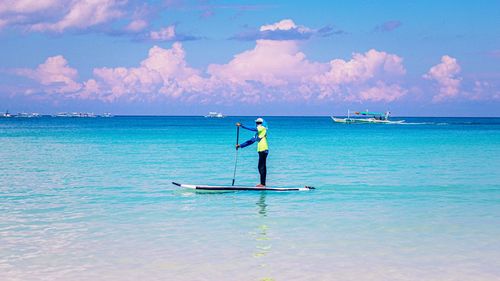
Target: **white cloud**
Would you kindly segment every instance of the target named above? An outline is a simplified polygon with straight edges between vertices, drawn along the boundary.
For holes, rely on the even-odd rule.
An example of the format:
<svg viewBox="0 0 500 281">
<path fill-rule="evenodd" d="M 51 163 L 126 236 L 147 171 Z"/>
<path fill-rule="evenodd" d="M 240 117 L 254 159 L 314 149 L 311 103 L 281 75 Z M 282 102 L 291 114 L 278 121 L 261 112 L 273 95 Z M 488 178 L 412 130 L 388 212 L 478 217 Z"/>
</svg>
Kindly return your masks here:
<svg viewBox="0 0 500 281">
<path fill-rule="evenodd" d="M 348 100 L 355 101 L 364 100 L 369 101 L 380 102 L 378 101 L 390 102 L 394 101 L 406 95 L 408 91 L 397 84 L 392 84 L 388 85 L 382 81 L 377 81 L 374 86 L 361 90 L 358 96 L 353 96 L 352 98 L 348 98 Z"/>
<path fill-rule="evenodd" d="M 436 81 L 439 86 L 439 93 L 433 97 L 433 102 L 440 102 L 453 97 L 457 96 L 460 88 L 461 78 L 456 75 L 460 73 L 461 69 L 456 59 L 447 55 L 443 55 L 441 59 L 441 63 L 431 67 L 427 73 L 423 75 L 423 78 L 430 80 Z"/>
<path fill-rule="evenodd" d="M 260 31 L 275 31 L 279 30 L 286 31 L 295 30 L 300 33 L 310 33 L 314 32 L 313 30 L 304 26 L 300 25 L 296 25 L 293 20 L 289 19 L 285 19 L 276 23 L 268 25 L 264 25 L 260 27 Z"/>
<path fill-rule="evenodd" d="M 41 11 L 46 10 L 55 6 L 62 3 L 58 0 L 2 0 L 0 3 L 0 14 L 11 13 L 27 14 Z"/>
<path fill-rule="evenodd" d="M 330 70 L 326 73 L 318 77 L 317 76 L 317 81 L 323 84 L 328 84 L 357 83 L 366 81 L 378 75 L 388 74 L 393 75 L 404 75 L 406 72 L 402 63 L 402 58 L 396 55 L 386 53 L 372 49 L 363 54 L 354 53 L 352 59 L 348 61 L 337 59 L 330 61 Z"/>
<path fill-rule="evenodd" d="M 258 82 L 265 86 L 283 86 L 291 84 L 295 84 L 310 79 L 313 75 L 326 69 L 326 65 L 308 61 L 304 53 L 300 52 L 297 43 L 293 41 L 282 41 L 258 40 L 254 49 L 243 52 L 234 56 L 232 60 L 226 64 L 212 64 L 208 66 L 208 72 L 212 77 L 220 80 L 238 84 L 244 84 L 249 81 Z"/>
<path fill-rule="evenodd" d="M 399 80 L 406 72 L 403 65 L 401 57 L 372 49 L 363 54 L 355 53 L 350 61 L 335 59 L 327 63 L 312 62 L 307 59 L 304 53 L 299 51 L 298 42 L 292 41 L 258 40 L 255 48 L 238 54 L 227 64 L 215 64 L 209 65 L 207 73 L 211 75 L 211 79 L 217 81 L 226 88 L 243 87 L 247 90 L 250 86 L 252 95 L 259 95 L 269 99 L 302 100 L 316 99 L 325 100 L 366 100 L 391 102 L 404 96 L 408 91 L 398 84 Z"/>
<path fill-rule="evenodd" d="M 148 26 L 148 22 L 142 19 L 138 19 L 131 21 L 125 28 L 125 30 L 133 32 L 138 32 L 143 30 Z"/>
<path fill-rule="evenodd" d="M 274 40 L 278 41 L 289 40 L 305 40 L 316 34 L 322 36 L 326 36 L 330 35 L 333 29 L 330 27 L 324 27 L 318 30 L 314 30 L 301 25 L 297 25 L 290 19 L 285 19 L 278 22 L 271 24 L 261 26 L 258 31 L 243 32 L 236 35 L 232 37 L 232 39 L 241 40 L 257 40 L 261 39 L 266 40 Z"/>
<path fill-rule="evenodd" d="M 155 95 L 164 96 L 172 98 L 180 98 L 185 93 L 194 93 L 201 92 L 203 88 L 203 80 L 195 69 L 188 67 L 185 61 L 185 53 L 180 43 L 174 43 L 171 49 L 164 49 L 157 46 L 152 47 L 149 51 L 148 58 L 142 61 L 139 67 L 125 68 L 126 67 L 108 68 L 104 67 L 94 69 L 95 81 L 89 80 L 86 85 L 85 97 L 91 97 L 90 93 L 94 92 L 98 98 L 109 101 L 112 101 L 123 97 L 128 98 L 142 98 L 137 95 L 141 95 L 146 99 L 155 98 Z"/>
<path fill-rule="evenodd" d="M 37 23 L 30 28 L 35 31 L 52 31 L 61 32 L 69 28 L 84 28 L 104 23 L 122 16 L 123 12 L 118 8 L 126 2 L 124 2 L 117 0 L 84 0 L 74 2 L 69 11 L 62 19 L 54 23 Z"/>
<path fill-rule="evenodd" d="M 28 77 L 38 82 L 44 86 L 43 90 L 48 93 L 59 93 L 63 94 L 77 91 L 81 89 L 81 84 L 75 81 L 78 76 L 77 70 L 69 66 L 67 61 L 64 57 L 59 55 L 60 56 L 49 57 L 44 63 L 39 65 L 36 69 L 18 69 L 14 72 L 22 76 Z"/>
<path fill-rule="evenodd" d="M 469 99 L 474 100 L 492 100 L 496 101 L 500 100 L 500 91 L 498 91 L 498 86 L 494 84 L 497 81 L 487 81 L 475 80 L 473 86 L 472 91 L 470 92 L 464 93 Z"/>
<path fill-rule="evenodd" d="M 337 59 L 330 61 L 329 66 L 329 70 L 314 77 L 313 81 L 319 88 L 320 98 L 325 99 L 345 96 L 349 100 L 367 100 L 378 101 L 383 100 L 388 101 L 392 101 L 401 97 L 407 92 L 397 84 L 387 86 L 387 82 L 383 83 L 379 81 L 391 81 L 403 76 L 406 72 L 402 62 L 402 58 L 396 55 L 372 49 L 363 54 L 354 53 L 352 59 L 348 61 Z M 383 89 L 391 89 L 384 93 Z"/>
<path fill-rule="evenodd" d="M 10 1 L 4 0 L 0 2 L 0 17 L 2 17 L 3 26 L 16 25 L 25 26 L 28 30 L 44 32 L 46 31 L 55 32 L 62 32 L 68 29 L 82 29 L 109 22 L 125 15 L 123 9 L 128 0 L 70 0 L 66 1 L 58 0 L 24 0 Z"/>
<path fill-rule="evenodd" d="M 155 41 L 168 41 L 172 40 L 176 38 L 175 26 L 171 25 L 172 26 L 168 26 L 157 31 L 151 31 L 150 34 L 150 38 Z"/>
<path fill-rule="evenodd" d="M 282 21 L 273 24 L 265 25 L 264 25 L 260 27 L 260 31 L 262 31 L 271 30 L 271 31 L 279 29 L 280 30 L 289 30 L 296 27 L 295 23 L 291 20 L 290 19 L 286 19 L 284 20 L 280 20 Z"/>
</svg>

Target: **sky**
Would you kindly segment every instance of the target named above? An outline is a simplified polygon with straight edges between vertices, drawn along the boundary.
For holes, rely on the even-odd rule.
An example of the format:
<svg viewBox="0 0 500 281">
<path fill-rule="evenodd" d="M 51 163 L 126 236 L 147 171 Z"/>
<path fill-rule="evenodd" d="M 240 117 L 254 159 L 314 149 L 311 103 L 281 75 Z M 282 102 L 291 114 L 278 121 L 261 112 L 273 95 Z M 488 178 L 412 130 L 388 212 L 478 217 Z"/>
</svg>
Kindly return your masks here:
<svg viewBox="0 0 500 281">
<path fill-rule="evenodd" d="M 0 0 L 0 111 L 52 113 L 76 111 L 133 115 L 201 115 L 211 111 L 220 111 L 229 115 L 298 115 L 345 115 L 348 110 L 391 111 L 394 116 L 500 116 L 500 1 L 291 1 L 121 0 Z"/>
</svg>

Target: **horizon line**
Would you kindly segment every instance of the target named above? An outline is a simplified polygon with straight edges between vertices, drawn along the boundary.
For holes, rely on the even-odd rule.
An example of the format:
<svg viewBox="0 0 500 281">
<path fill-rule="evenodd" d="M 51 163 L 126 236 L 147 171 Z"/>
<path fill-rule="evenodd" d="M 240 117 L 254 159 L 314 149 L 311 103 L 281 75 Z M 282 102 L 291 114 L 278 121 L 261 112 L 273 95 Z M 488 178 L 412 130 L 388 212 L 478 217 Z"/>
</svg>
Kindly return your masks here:
<svg viewBox="0 0 500 281">
<path fill-rule="evenodd" d="M 226 115 L 222 118 L 208 118 L 211 119 L 221 119 L 229 117 L 257 117 L 261 116 L 268 117 L 298 117 L 296 118 L 305 117 L 333 117 L 331 116 L 347 117 L 347 115 L 267 115 L 262 114 L 258 115 Z M 112 114 L 112 117 L 205 117 L 205 115 L 178 115 L 174 114 L 170 115 L 166 114 Z M 396 118 L 500 118 L 500 116 L 459 116 L 434 116 L 412 115 L 397 115 L 391 117 Z M 59 117 L 60 118 L 111 118 L 97 115 L 93 117 Z M 52 114 L 40 114 L 40 117 L 57 117 Z M 8 119 L 0 115 L 0 118 Z M 8 118 L 19 118 L 14 116 Z M 86 111 L 81 113 L 87 113 Z"/>
</svg>

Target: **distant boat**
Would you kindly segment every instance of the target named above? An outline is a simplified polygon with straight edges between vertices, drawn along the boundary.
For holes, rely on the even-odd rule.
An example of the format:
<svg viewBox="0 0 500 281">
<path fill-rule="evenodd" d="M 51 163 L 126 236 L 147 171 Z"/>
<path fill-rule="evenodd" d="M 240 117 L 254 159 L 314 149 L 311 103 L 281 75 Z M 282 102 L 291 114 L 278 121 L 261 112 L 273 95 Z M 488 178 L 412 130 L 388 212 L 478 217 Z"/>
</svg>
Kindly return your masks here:
<svg viewBox="0 0 500 281">
<path fill-rule="evenodd" d="M 105 118 L 115 117 L 110 113 L 102 113 L 104 114 L 100 115 L 100 117 L 107 117 Z"/>
<path fill-rule="evenodd" d="M 375 112 L 369 112 L 368 110 L 359 112 L 352 112 L 356 116 L 351 118 L 351 112 L 348 110 L 347 118 L 341 118 L 331 117 L 334 122 L 339 123 L 364 123 L 387 124 L 402 124 L 406 120 L 401 120 L 393 121 L 389 120 L 390 112 L 381 113 Z"/>
<path fill-rule="evenodd" d="M 52 116 L 54 117 L 71 117 L 88 118 L 94 118 L 97 116 L 93 113 L 83 112 L 70 112 L 72 113 L 65 112 L 61 112 Z"/>
<path fill-rule="evenodd" d="M 75 117 L 92 118 L 98 117 L 93 113 L 85 112 L 79 112 L 81 113 L 76 113 L 76 115 Z"/>
<path fill-rule="evenodd" d="M 52 116 L 55 117 L 72 117 L 72 114 L 70 113 L 64 112 L 60 112 Z"/>
<path fill-rule="evenodd" d="M 204 116 L 207 118 L 223 118 L 225 117 L 222 113 L 218 112 L 210 112 L 206 115 Z"/>
<path fill-rule="evenodd" d="M 7 118 L 14 117 L 9 113 L 8 109 L 6 112 L 1 115 L 0 116 L 1 117 Z"/>
<path fill-rule="evenodd" d="M 29 113 L 21 112 L 14 116 L 17 118 L 36 118 L 40 117 L 40 114 L 38 113 L 32 112 L 34 113 Z"/>
</svg>

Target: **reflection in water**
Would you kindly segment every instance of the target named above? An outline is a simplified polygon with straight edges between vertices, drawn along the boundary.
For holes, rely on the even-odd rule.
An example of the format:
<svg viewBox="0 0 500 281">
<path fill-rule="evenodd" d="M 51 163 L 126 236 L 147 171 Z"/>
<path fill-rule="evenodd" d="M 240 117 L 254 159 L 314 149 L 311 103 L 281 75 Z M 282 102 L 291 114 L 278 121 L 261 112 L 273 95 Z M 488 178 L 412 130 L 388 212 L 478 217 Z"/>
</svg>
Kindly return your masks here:
<svg viewBox="0 0 500 281">
<path fill-rule="evenodd" d="M 255 240 L 257 241 L 256 246 L 257 251 L 253 254 L 255 258 L 263 258 L 269 254 L 271 248 L 270 239 L 268 236 L 269 227 L 266 225 L 267 211 L 267 205 L 265 201 L 266 197 L 266 192 L 261 192 L 258 202 L 256 204 L 259 208 L 258 207 L 259 220 L 261 221 L 255 234 Z M 270 277 L 264 277 L 259 280 L 264 281 L 273 281 L 274 279 Z M 266 267 L 267 265 L 263 260 L 260 265 L 262 267 Z"/>
<path fill-rule="evenodd" d="M 266 211 L 267 205 L 265 201 L 266 195 L 266 193 L 265 192 L 261 192 L 261 194 L 259 198 L 259 201 L 256 203 L 259 207 L 259 213 L 262 217 L 266 217 L 267 215 L 267 209 Z"/>
</svg>

